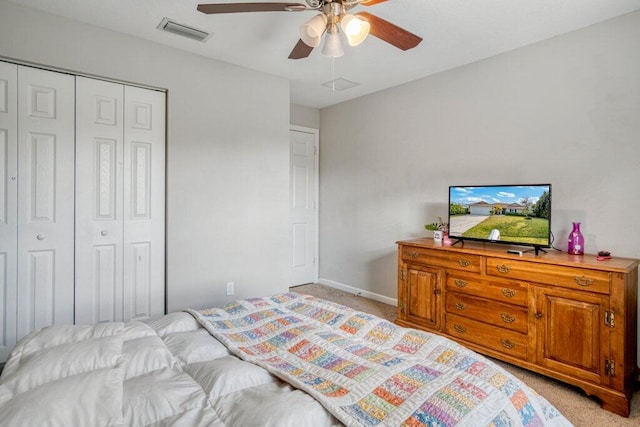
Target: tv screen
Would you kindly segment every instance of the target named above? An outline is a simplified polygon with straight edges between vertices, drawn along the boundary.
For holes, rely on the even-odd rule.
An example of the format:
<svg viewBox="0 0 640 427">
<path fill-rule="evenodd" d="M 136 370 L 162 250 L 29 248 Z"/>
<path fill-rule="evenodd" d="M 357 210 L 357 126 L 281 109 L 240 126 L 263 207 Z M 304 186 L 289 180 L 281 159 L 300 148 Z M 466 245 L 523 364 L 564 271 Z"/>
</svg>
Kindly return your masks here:
<svg viewBox="0 0 640 427">
<path fill-rule="evenodd" d="M 551 184 L 535 184 L 531 185 L 493 185 L 471 186 L 449 186 L 449 237 L 464 240 L 476 240 L 541 247 L 550 247 L 551 241 Z"/>
</svg>

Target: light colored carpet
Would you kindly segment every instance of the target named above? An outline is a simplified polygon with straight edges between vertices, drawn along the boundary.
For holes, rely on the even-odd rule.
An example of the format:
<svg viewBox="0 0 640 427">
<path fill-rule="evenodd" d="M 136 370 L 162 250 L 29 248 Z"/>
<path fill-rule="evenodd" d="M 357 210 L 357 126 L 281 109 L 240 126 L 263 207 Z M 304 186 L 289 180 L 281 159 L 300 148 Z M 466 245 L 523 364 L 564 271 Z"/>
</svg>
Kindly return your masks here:
<svg viewBox="0 0 640 427">
<path fill-rule="evenodd" d="M 585 395 L 580 389 L 497 360 L 492 359 L 547 399 L 571 421 L 577 427 L 633 426 L 640 427 L 640 390 L 634 393 L 631 404 L 631 413 L 629 418 L 622 417 L 600 408 L 598 401 Z M 392 306 L 318 284 L 310 284 L 291 288 L 292 291 L 308 294 L 339 303 L 357 310 L 367 312 L 392 321 L 396 319 L 396 307 Z"/>
</svg>

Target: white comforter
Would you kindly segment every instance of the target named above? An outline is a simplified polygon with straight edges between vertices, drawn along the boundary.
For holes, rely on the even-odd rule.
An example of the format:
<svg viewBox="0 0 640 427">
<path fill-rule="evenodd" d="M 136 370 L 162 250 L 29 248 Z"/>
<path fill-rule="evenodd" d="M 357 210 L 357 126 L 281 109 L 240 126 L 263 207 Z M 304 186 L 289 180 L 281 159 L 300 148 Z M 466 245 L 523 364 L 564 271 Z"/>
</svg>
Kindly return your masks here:
<svg viewBox="0 0 640 427">
<path fill-rule="evenodd" d="M 13 351 L 0 378 L 0 426 L 242 426 L 330 426 L 341 424 L 330 412 L 308 394 L 285 383 L 258 366 L 235 357 L 188 313 L 173 313 L 147 323 L 102 323 L 91 326 L 52 326 L 32 333 L 19 342 Z M 290 293 L 270 298 L 239 301 L 221 308 L 194 313 L 214 334 L 221 327 L 220 338 L 223 342 L 238 340 L 261 350 L 287 336 L 298 349 L 302 338 L 319 343 L 308 369 L 293 369 L 305 378 L 324 368 L 336 367 L 328 356 L 318 356 L 321 349 L 333 347 L 350 359 L 355 354 L 364 357 L 362 365 L 378 366 L 382 350 L 392 356 L 392 350 L 385 347 L 374 351 L 372 345 L 391 341 L 394 348 L 406 349 L 396 359 L 407 359 L 425 353 L 419 363 L 434 363 L 447 373 L 441 376 L 460 385 L 451 388 L 446 382 L 434 381 L 440 388 L 424 388 L 425 403 L 431 394 L 456 411 L 473 407 L 483 408 L 488 406 L 473 404 L 465 393 L 472 383 L 486 391 L 487 396 L 499 396 L 494 387 L 503 388 L 505 402 L 494 402 L 491 408 L 514 407 L 519 416 L 509 417 L 506 409 L 488 423 L 474 412 L 466 415 L 463 424 L 473 426 L 480 424 L 540 426 L 546 419 L 555 426 L 571 425 L 558 411 L 506 372 L 498 376 L 506 381 L 497 384 L 493 375 L 485 382 L 483 374 L 493 370 L 491 362 L 468 365 L 475 357 L 454 343 L 438 360 L 430 362 L 426 354 L 435 354 L 432 344 L 443 341 L 417 331 L 405 330 L 380 319 L 327 302 Z M 419 385 L 415 377 L 405 375 L 404 364 L 390 364 L 402 370 L 403 383 L 381 379 L 373 394 L 394 403 Z M 332 324 L 335 329 L 317 333 L 319 341 L 307 334 L 294 339 L 293 329 L 280 330 L 277 326 L 291 323 L 300 331 L 313 331 L 316 325 Z M 401 418 L 393 416 L 379 423 L 375 418 L 343 418 L 350 425 L 395 425 Z M 355 385 L 352 395 L 371 395 L 365 383 Z M 351 345 L 348 338 L 353 335 L 369 337 L 365 343 Z M 273 320 L 264 311 L 282 312 L 285 318 Z M 423 417 L 413 417 L 406 425 L 432 425 L 418 422 Z M 336 413 L 335 406 L 319 395 L 319 400 Z M 293 380 L 279 371 L 274 371 L 278 377 Z M 295 384 L 304 388 L 305 382 L 293 379 Z M 452 363 L 465 372 L 452 371 Z M 253 342 L 260 336 L 269 342 Z M 229 345 L 239 354 L 240 346 Z M 461 374 L 467 381 L 455 381 Z M 415 334 L 425 335 L 421 341 Z"/>
<path fill-rule="evenodd" d="M 103 323 L 92 326 L 53 326 L 34 332 L 20 342 L 13 351 L 0 378 L 0 425 L 5 426 L 206 426 L 316 426 L 339 425 L 338 421 L 310 396 L 280 381 L 261 368 L 234 357 L 187 313 L 173 313 L 149 323 Z"/>
</svg>

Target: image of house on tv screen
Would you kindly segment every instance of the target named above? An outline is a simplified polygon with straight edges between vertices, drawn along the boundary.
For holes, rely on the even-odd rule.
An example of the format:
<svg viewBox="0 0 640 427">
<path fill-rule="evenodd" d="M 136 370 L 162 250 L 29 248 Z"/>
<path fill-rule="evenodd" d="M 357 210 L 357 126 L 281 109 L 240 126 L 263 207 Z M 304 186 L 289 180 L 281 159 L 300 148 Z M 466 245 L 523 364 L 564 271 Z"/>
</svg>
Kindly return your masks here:
<svg viewBox="0 0 640 427">
<path fill-rule="evenodd" d="M 549 247 L 550 241 L 551 189 L 549 183 L 542 185 L 484 186 L 450 186 L 449 202 L 449 236 L 458 238 Z"/>
</svg>

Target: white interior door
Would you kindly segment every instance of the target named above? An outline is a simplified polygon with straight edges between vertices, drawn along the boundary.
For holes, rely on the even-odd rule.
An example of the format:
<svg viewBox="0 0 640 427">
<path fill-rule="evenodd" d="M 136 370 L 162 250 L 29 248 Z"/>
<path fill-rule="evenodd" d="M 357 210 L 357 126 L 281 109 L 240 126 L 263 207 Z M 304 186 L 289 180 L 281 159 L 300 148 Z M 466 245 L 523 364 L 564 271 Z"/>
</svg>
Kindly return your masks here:
<svg viewBox="0 0 640 427">
<path fill-rule="evenodd" d="M 165 272 L 164 267 L 165 253 L 164 249 L 165 241 L 164 227 L 165 221 L 165 95 L 161 92 L 125 86 L 124 172 L 124 303 L 125 320 L 144 320 L 164 313 L 165 301 Z"/>
<path fill-rule="evenodd" d="M 74 76 L 59 73 L 19 66 L 18 81 L 18 276 L 18 340 L 34 329 L 58 323 L 73 323 L 74 285 L 74 112 L 75 99 Z"/>
<path fill-rule="evenodd" d="M 17 134 L 18 129 L 17 116 L 17 65 L 0 62 L 0 361 L 5 361 L 16 342 L 17 300 Z"/>
<path fill-rule="evenodd" d="M 124 85 L 88 78 L 76 77 L 76 261 L 75 322 L 79 324 L 91 324 L 103 321 L 123 321 L 123 154 L 124 120 L 123 111 Z"/>
<path fill-rule="evenodd" d="M 318 271 L 318 159 L 318 130 L 292 126 L 290 130 L 290 191 L 291 279 L 290 286 L 298 285 L 317 281 Z"/>
</svg>

